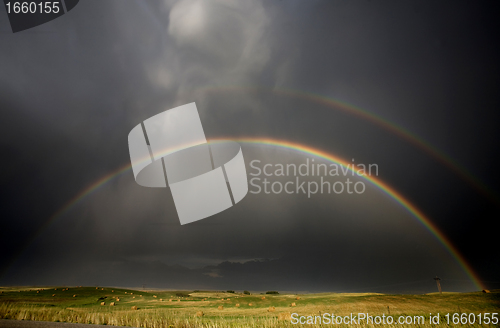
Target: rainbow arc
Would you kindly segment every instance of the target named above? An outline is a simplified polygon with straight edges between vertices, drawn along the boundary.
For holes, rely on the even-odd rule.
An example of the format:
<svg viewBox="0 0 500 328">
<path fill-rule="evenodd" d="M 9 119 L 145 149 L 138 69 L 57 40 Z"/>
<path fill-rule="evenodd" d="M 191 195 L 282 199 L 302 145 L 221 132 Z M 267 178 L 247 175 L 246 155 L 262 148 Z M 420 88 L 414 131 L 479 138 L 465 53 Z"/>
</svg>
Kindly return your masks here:
<svg viewBox="0 0 500 328">
<path fill-rule="evenodd" d="M 485 289 L 476 273 L 463 256 L 440 229 L 416 206 L 395 189 L 377 177 L 365 175 L 360 177 L 370 183 L 395 201 L 401 206 L 425 227 L 441 244 L 459 265 L 477 289 L 480 290 Z M 14 260 L 20 255 L 39 237 L 52 225 L 60 219 L 78 204 L 107 183 L 127 172 L 131 171 L 131 164 L 127 164 L 93 182 L 87 187 L 78 193 L 48 219 L 33 236 L 23 249 L 20 250 Z M 211 138 L 209 142 L 221 142 L 226 140 L 230 140 L 245 144 L 259 145 L 283 148 L 314 156 L 339 165 L 350 171 L 356 170 L 354 165 L 332 154 L 310 146 L 285 140 L 280 140 L 268 138 L 238 138 L 234 139 L 224 138 Z M 170 149 L 164 153 L 166 154 L 175 150 Z"/>
</svg>

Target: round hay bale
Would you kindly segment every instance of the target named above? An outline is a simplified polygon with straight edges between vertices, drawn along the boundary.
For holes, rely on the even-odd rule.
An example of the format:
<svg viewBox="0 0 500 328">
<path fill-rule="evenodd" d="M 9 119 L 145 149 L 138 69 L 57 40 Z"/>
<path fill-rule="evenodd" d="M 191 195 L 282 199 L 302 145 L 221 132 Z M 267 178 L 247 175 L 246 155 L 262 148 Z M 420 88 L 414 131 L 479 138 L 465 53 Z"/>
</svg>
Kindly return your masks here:
<svg viewBox="0 0 500 328">
<path fill-rule="evenodd" d="M 237 304 L 234 306 L 239 307 L 240 307 L 240 304 Z"/>
<path fill-rule="evenodd" d="M 111 306 L 115 306 L 115 302 L 111 302 L 110 305 Z"/>
<path fill-rule="evenodd" d="M 135 296 L 132 297 L 135 299 Z"/>
<path fill-rule="evenodd" d="M 116 298 L 116 301 L 120 301 L 120 298 Z"/>
<path fill-rule="evenodd" d="M 270 306 L 272 307 L 269 307 L 267 311 L 270 312 L 274 312 L 275 311 L 275 307 L 274 306 Z"/>
<path fill-rule="evenodd" d="M 55 295 L 56 294 L 52 294 L 53 298 Z"/>
<path fill-rule="evenodd" d="M 300 297 L 296 297 L 296 300 L 300 300 Z"/>
<path fill-rule="evenodd" d="M 138 310 L 138 307 L 137 306 L 133 306 L 132 305 L 131 310 Z"/>
<path fill-rule="evenodd" d="M 180 302 L 182 300 L 179 299 L 176 301 Z"/>
<path fill-rule="evenodd" d="M 196 316 L 200 317 L 204 316 L 204 315 L 203 311 L 197 311 L 196 314 Z"/>
<path fill-rule="evenodd" d="M 169 299 L 169 302 L 172 302 L 172 299 Z"/>
<path fill-rule="evenodd" d="M 284 313 L 279 313 L 278 316 L 278 320 L 291 320 L 291 314 L 287 312 L 282 312 Z"/>
<path fill-rule="evenodd" d="M 265 300 L 266 297 L 261 297 L 262 300 Z"/>
<path fill-rule="evenodd" d="M 159 299 L 160 302 L 164 301 L 162 300 L 164 299 Z"/>
<path fill-rule="evenodd" d="M 113 292 L 114 292 L 114 290 L 110 291 Z"/>
<path fill-rule="evenodd" d="M 73 297 L 76 297 L 76 295 L 73 295 Z"/>
<path fill-rule="evenodd" d="M 38 289 L 37 292 L 38 293 L 39 293 Z"/>
<path fill-rule="evenodd" d="M 253 306 L 253 303 L 249 303 L 248 306 Z"/>
<path fill-rule="evenodd" d="M 105 302 L 101 302 L 101 306 L 104 306 L 105 304 Z"/>
<path fill-rule="evenodd" d="M 157 296 L 155 295 L 153 295 L 153 298 L 157 298 Z"/>
<path fill-rule="evenodd" d="M 219 307 L 218 305 L 218 310 L 223 310 L 223 306 L 221 304 Z"/>
<path fill-rule="evenodd" d="M 292 307 L 295 307 L 296 305 L 296 303 L 294 302 L 293 303 L 292 302 L 290 306 Z"/>
</svg>

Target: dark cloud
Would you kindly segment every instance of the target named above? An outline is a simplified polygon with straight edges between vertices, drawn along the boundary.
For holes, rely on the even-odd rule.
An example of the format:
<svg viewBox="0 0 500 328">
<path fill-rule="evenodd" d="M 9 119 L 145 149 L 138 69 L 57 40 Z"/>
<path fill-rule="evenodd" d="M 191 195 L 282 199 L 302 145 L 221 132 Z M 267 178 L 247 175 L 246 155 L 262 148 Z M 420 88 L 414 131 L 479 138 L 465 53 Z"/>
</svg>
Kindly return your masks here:
<svg viewBox="0 0 500 328">
<path fill-rule="evenodd" d="M 89 284 L 201 289 L 253 289 L 418 292 L 433 290 L 432 276 L 439 275 L 449 290 L 471 290 L 475 288 L 459 265 L 434 236 L 405 209 L 370 183 L 363 195 L 325 195 L 249 194 L 237 206 L 207 219 L 180 227 L 170 190 L 138 187 L 130 171 L 113 178 L 44 228 L 47 221 L 72 198 L 93 183 L 129 162 L 127 134 L 138 122 L 176 105 L 196 101 L 207 138 L 269 137 L 306 144 L 358 163 L 378 163 L 380 177 L 426 213 L 486 281 L 497 281 L 500 270 L 492 225 L 499 216 L 498 206 L 450 169 L 405 139 L 372 122 L 312 98 L 316 94 L 350 103 L 400 126 L 444 152 L 498 194 L 498 177 L 493 175 L 498 147 L 498 94 L 498 50 L 493 38 L 496 27 L 492 9 L 463 1 L 437 4 L 417 2 L 287 1 L 266 2 L 181 0 L 157 2 L 83 2 L 67 15 L 33 29 L 12 35 L 5 20 L 0 20 L 0 109 L 2 116 L 0 133 L 2 198 L 1 247 L 5 250 L 0 284 Z M 303 163 L 313 156 L 269 146 L 242 144 L 248 173 L 255 158 L 265 163 Z"/>
</svg>

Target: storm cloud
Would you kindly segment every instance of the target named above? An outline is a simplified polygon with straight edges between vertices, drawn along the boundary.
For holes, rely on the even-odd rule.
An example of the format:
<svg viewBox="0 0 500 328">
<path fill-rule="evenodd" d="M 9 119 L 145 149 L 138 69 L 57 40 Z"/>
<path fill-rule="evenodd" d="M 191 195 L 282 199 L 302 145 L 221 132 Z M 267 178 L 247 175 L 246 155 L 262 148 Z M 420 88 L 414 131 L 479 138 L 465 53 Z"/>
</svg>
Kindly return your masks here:
<svg viewBox="0 0 500 328">
<path fill-rule="evenodd" d="M 378 177 L 430 218 L 475 270 L 485 286 L 498 289 L 499 264 L 493 224 L 499 219 L 499 180 L 494 173 L 498 148 L 498 49 L 494 32 L 498 29 L 493 8 L 464 1 L 455 2 L 301 1 L 186 0 L 174 1 L 83 1 L 69 13 L 42 26 L 12 34 L 4 11 L 0 11 L 0 129 L 2 201 L 1 284 L 149 286 L 161 288 L 332 291 L 426 292 L 435 290 L 433 276 L 440 276 L 444 290 L 465 291 L 478 289 L 437 238 L 405 208 L 377 186 L 360 177 L 350 177 L 367 185 L 363 194 L 324 194 L 249 193 L 237 206 L 198 222 L 180 226 L 170 189 L 145 188 L 136 184 L 131 170 L 116 174 L 130 162 L 126 135 L 136 125 L 155 114 L 182 104 L 196 102 L 207 138 L 254 138 L 282 140 L 312 147 L 351 162 L 379 165 Z M 328 165 L 332 163 L 308 153 L 265 144 L 241 142 L 248 173 L 255 173 L 249 162 L 299 165 L 311 160 Z M 410 141 L 405 132 L 429 145 L 472 174 L 477 183 L 468 183 L 449 166 Z M 103 178 L 107 181 L 75 203 L 71 200 Z M 269 177 L 274 181 L 288 182 L 292 177 Z M 378 117 L 379 121 L 367 118 L 362 112 Z"/>
</svg>

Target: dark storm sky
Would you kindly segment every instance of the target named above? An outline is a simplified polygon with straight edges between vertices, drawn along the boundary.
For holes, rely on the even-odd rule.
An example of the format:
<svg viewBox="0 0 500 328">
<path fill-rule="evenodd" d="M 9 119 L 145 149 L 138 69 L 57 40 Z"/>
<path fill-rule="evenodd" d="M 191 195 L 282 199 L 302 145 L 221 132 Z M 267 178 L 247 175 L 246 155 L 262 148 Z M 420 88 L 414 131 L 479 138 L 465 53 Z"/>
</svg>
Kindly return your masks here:
<svg viewBox="0 0 500 328">
<path fill-rule="evenodd" d="M 391 185 L 432 219 L 470 263 L 488 288 L 499 288 L 500 270 L 497 245 L 499 206 L 429 154 L 376 124 L 329 106 L 272 90 L 295 90 L 337 99 L 382 117 L 417 136 L 449 156 L 496 193 L 500 192 L 497 170 L 499 106 L 498 24 L 495 10 L 483 3 L 468 1 L 207 1 L 196 0 L 158 1 L 83 0 L 71 12 L 47 24 L 15 34 L 11 33 L 4 7 L 0 7 L 0 144 L 2 156 L 0 172 L 2 202 L 0 284 L 44 284 L 142 286 L 165 288 L 272 289 L 307 291 L 359 291 L 420 292 L 435 291 L 433 276 L 440 275 L 445 290 L 468 291 L 476 288 L 439 242 L 401 206 L 370 184 L 363 195 L 298 195 L 248 194 L 240 204 L 212 217 L 181 227 L 169 189 L 147 189 L 136 184 L 130 171 L 111 180 L 42 231 L 49 218 L 86 187 L 129 162 L 127 135 L 136 124 L 166 109 L 196 101 L 207 138 L 269 137 L 305 144 L 358 163 L 377 163 L 380 179 Z M 269 146 L 242 144 L 246 165 L 256 158 L 265 163 L 303 163 L 313 156 Z"/>
</svg>

